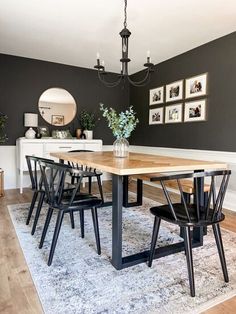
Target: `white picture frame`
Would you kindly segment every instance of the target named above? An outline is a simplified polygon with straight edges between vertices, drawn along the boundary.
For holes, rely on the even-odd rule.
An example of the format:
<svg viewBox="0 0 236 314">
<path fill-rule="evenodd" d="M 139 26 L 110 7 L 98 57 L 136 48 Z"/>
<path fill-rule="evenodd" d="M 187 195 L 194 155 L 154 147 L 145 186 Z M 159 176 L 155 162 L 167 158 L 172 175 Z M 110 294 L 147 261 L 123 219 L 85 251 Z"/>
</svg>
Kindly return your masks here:
<svg viewBox="0 0 236 314">
<path fill-rule="evenodd" d="M 199 99 L 201 100 L 187 102 L 185 103 L 184 116 L 184 122 L 193 122 L 202 121 L 206 121 L 206 99 Z"/>
<path fill-rule="evenodd" d="M 204 73 L 196 76 L 194 76 L 185 80 L 185 98 L 191 98 L 203 96 L 207 95 L 208 79 L 208 73 Z"/>
<path fill-rule="evenodd" d="M 162 87 L 159 87 L 152 89 L 149 90 L 149 105 L 153 105 L 160 104 L 164 102 L 164 86 L 160 86 Z"/>
<path fill-rule="evenodd" d="M 151 109 L 149 111 L 149 125 L 159 124 L 163 124 L 163 115 L 164 109 L 162 106 L 161 108 L 157 108 Z"/>
<path fill-rule="evenodd" d="M 170 105 L 165 107 L 165 123 L 178 123 L 182 122 L 183 110 L 183 104 L 181 103 L 177 103 L 179 104 Z"/>
<path fill-rule="evenodd" d="M 183 80 L 179 80 L 171 83 L 167 85 L 166 86 L 166 102 L 171 102 L 181 100 L 183 99 Z"/>
</svg>

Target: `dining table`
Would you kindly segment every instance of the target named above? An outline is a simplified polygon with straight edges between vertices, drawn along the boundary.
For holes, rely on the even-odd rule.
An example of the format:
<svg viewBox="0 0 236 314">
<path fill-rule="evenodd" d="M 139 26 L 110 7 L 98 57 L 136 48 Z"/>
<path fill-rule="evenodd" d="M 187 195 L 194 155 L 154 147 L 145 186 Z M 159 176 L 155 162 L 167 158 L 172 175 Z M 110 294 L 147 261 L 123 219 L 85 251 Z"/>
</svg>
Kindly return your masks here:
<svg viewBox="0 0 236 314">
<path fill-rule="evenodd" d="M 159 155 L 139 153 L 130 152 L 127 158 L 123 158 L 115 157 L 111 151 L 102 151 L 98 152 L 51 152 L 50 155 L 59 159 L 60 162 L 71 162 L 101 170 L 101 171 L 110 173 L 112 176 L 112 251 L 111 262 L 114 267 L 118 270 L 148 261 L 149 250 L 126 256 L 122 256 L 122 215 L 123 193 L 123 178 L 132 175 L 155 173 L 184 172 L 188 171 L 195 172 L 214 170 L 220 170 L 227 169 L 227 164 L 222 162 L 198 160 Z M 175 253 L 179 252 L 184 250 L 184 241 L 156 248 L 154 258 L 158 258 Z M 195 247 L 203 245 L 203 228 L 199 227 L 193 230 L 192 235 L 192 246 Z M 195 178 L 197 186 L 198 184 L 199 202 L 203 206 L 203 187 L 204 183 L 203 178 Z"/>
</svg>

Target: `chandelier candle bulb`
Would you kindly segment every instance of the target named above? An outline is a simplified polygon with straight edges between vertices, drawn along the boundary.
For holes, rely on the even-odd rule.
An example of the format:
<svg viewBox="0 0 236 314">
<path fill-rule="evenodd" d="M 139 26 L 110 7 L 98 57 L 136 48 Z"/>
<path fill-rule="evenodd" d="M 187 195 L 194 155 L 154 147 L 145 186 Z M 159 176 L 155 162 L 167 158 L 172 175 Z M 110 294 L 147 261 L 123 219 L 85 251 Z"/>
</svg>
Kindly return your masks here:
<svg viewBox="0 0 236 314">
<path fill-rule="evenodd" d="M 147 58 L 151 57 L 150 56 L 150 51 L 148 49 L 147 54 Z"/>
<path fill-rule="evenodd" d="M 101 63 L 104 68 L 105 66 L 105 62 L 106 61 L 102 60 L 102 63 Z"/>
<path fill-rule="evenodd" d="M 100 54 L 97 52 L 96 56 L 97 60 L 97 66 L 100 66 Z"/>
</svg>

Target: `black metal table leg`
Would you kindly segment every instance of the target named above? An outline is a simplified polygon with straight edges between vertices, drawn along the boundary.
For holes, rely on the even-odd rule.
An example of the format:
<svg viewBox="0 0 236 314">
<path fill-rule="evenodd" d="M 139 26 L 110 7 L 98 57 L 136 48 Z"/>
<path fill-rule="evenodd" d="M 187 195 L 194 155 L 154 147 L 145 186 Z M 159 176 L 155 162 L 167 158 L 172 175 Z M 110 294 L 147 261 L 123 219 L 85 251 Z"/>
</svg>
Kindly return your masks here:
<svg viewBox="0 0 236 314">
<path fill-rule="evenodd" d="M 197 191 L 198 191 L 199 204 L 200 206 L 204 206 L 204 178 L 194 178 L 194 190 Z M 196 227 L 198 228 L 193 228 L 193 232 L 192 236 L 194 240 L 199 241 L 200 244 L 203 245 L 203 237 L 204 233 L 203 231 L 203 227 Z M 202 172 L 205 170 L 197 170 L 193 172 Z M 196 195 L 194 195 L 194 201 L 196 204 Z"/>
<path fill-rule="evenodd" d="M 137 190 L 136 194 L 137 196 L 136 201 L 132 202 L 129 202 L 128 198 L 129 186 L 129 176 L 123 176 L 123 205 L 125 208 L 137 206 L 141 206 L 142 205 L 143 193 L 143 182 L 141 179 L 137 179 Z"/>
<path fill-rule="evenodd" d="M 113 202 L 112 209 L 112 265 L 118 270 L 122 269 L 122 211 L 123 195 L 123 191 L 122 176 L 120 176 L 113 174 L 112 177 L 112 204 Z"/>
</svg>

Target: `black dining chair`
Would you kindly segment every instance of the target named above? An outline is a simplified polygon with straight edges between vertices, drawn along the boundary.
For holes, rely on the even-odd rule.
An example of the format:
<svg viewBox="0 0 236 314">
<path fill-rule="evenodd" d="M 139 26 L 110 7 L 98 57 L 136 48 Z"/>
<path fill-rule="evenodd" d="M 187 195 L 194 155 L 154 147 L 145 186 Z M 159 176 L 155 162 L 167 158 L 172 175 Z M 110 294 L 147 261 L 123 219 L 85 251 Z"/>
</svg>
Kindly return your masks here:
<svg viewBox="0 0 236 314">
<path fill-rule="evenodd" d="M 29 209 L 27 217 L 26 224 L 27 225 L 29 224 L 34 210 L 37 199 L 38 199 L 38 203 L 36 208 L 31 234 L 34 235 L 37 225 L 41 210 L 45 197 L 45 191 L 41 173 L 39 163 L 40 161 L 50 163 L 54 163 L 54 160 L 39 157 L 26 155 L 26 158 L 29 174 L 31 182 L 31 188 L 33 192 L 33 195 L 31 203 Z M 64 193 L 68 193 L 74 189 L 74 185 L 67 183 L 64 188 Z M 74 220 L 73 213 L 70 218 L 71 218 L 71 225 L 73 229 L 74 227 Z"/>
<path fill-rule="evenodd" d="M 197 228 L 212 225 L 214 235 L 219 255 L 225 282 L 229 281 L 220 229 L 220 222 L 225 219 L 222 209 L 224 199 L 231 171 L 229 170 L 224 170 L 220 171 L 202 172 L 187 174 L 172 175 L 158 178 L 160 182 L 167 201 L 167 205 L 156 206 L 149 209 L 155 217 L 148 266 L 151 267 L 155 253 L 155 249 L 159 231 L 161 220 L 178 225 L 182 228 L 184 235 L 184 244 L 187 263 L 190 288 L 190 293 L 193 298 L 195 295 L 195 287 L 193 266 L 192 253 L 192 245 L 191 230 L 193 227 Z M 194 204 L 186 203 L 181 184 L 181 179 L 185 178 L 194 178 L 195 189 L 194 196 L 195 200 Z M 166 188 L 165 180 L 177 180 L 178 187 L 182 202 L 178 203 L 173 203 L 170 195 Z M 210 189 L 208 201 L 202 204 L 200 202 L 199 194 L 201 193 L 197 180 L 204 180 L 205 177 L 210 177 Z M 219 188 L 216 190 L 216 180 L 220 183 Z"/>
<path fill-rule="evenodd" d="M 90 193 L 91 195 L 92 189 L 92 179 L 95 178 L 96 178 L 100 195 L 102 202 L 104 202 L 104 198 L 101 180 L 102 172 L 101 172 L 96 169 L 82 165 L 79 164 L 74 162 L 68 161 L 68 164 L 73 168 L 78 169 L 84 171 L 86 171 L 87 175 L 84 178 L 88 179 L 88 193 Z M 74 182 L 79 180 L 80 179 L 78 175 L 79 174 L 74 174 L 72 175 L 71 176 L 71 183 L 74 184 Z M 94 152 L 90 150 L 71 150 L 73 151 L 69 151 L 69 153 L 74 153 L 74 152 L 78 153 L 87 152 Z"/>
<path fill-rule="evenodd" d="M 102 204 L 102 200 L 88 193 L 80 193 L 79 190 L 83 178 L 87 176 L 87 172 L 71 168 L 68 164 L 40 162 L 40 166 L 45 190 L 48 207 L 48 210 L 42 234 L 39 246 L 39 248 L 42 248 L 52 215 L 55 210 L 57 211 L 57 219 L 48 260 L 48 266 L 50 266 L 52 262 L 56 246 L 62 223 L 65 214 L 68 213 L 70 214 L 79 211 L 80 212 L 81 226 L 81 231 L 84 226 L 84 210 L 91 209 L 97 248 L 97 252 L 100 256 L 101 251 L 98 222 L 97 212 L 97 208 Z M 73 175 L 78 175 L 79 179 L 71 193 L 66 194 L 63 192 L 66 182 L 66 178 L 68 174 Z"/>
<path fill-rule="evenodd" d="M 37 199 L 39 195 L 39 198 L 37 207 L 31 234 L 33 235 L 34 234 L 37 223 L 43 203 L 45 194 L 43 187 L 42 177 L 41 177 L 39 165 L 39 160 L 47 162 L 53 162 L 53 160 L 27 155 L 26 158 L 29 174 L 31 182 L 31 188 L 33 192 L 32 200 L 29 209 L 26 222 L 27 226 L 30 222 Z"/>
</svg>

